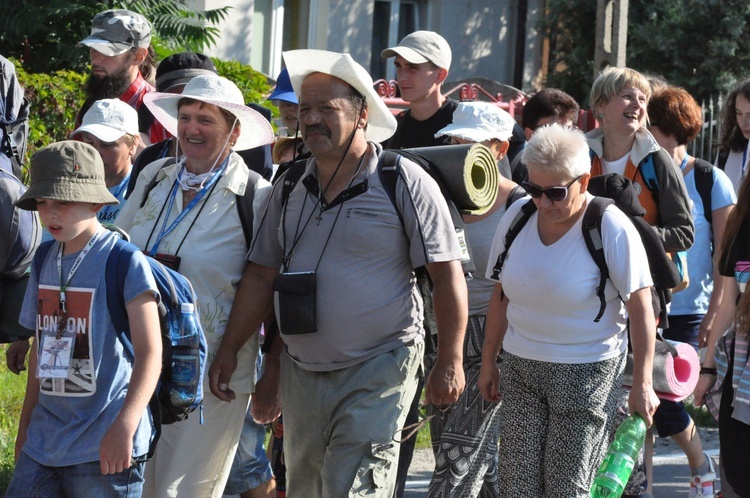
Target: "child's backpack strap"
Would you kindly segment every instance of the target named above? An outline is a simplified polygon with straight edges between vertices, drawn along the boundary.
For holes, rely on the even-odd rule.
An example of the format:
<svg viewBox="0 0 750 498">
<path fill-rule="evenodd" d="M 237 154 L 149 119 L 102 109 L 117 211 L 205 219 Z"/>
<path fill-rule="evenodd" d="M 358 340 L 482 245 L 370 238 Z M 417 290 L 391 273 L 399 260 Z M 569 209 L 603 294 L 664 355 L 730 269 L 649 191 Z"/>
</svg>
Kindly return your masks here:
<svg viewBox="0 0 750 498">
<path fill-rule="evenodd" d="M 105 276 L 107 299 L 107 305 L 109 314 L 123 348 L 134 358 L 134 351 L 130 335 L 130 331 L 126 305 L 123 292 L 127 273 L 132 257 L 139 249 L 134 245 L 122 239 L 118 239 L 112 249 L 106 263 Z M 144 460 L 149 460 L 153 457 L 156 447 L 161 435 L 161 409 L 156 389 L 150 399 L 148 405 L 150 409 L 154 435 L 150 443 L 147 455 Z M 158 305 L 160 317 L 165 313 L 165 304 L 159 301 Z"/>
<path fill-rule="evenodd" d="M 50 241 L 42 242 L 39 246 L 33 258 L 32 264 L 38 279 L 42 268 L 43 264 L 49 251 L 51 247 L 55 241 L 51 239 Z"/>
<path fill-rule="evenodd" d="M 605 289 L 606 284 L 609 274 L 607 263 L 604 254 L 601 232 L 601 223 L 604 213 L 608 206 L 614 204 L 613 199 L 598 197 L 593 197 L 589 203 L 583 216 L 582 225 L 582 230 L 585 243 L 595 263 L 600 271 L 600 280 L 596 290 L 600 303 L 599 311 L 594 321 L 599 322 L 606 308 Z"/>
<path fill-rule="evenodd" d="M 496 280 L 499 279 L 499 275 L 502 270 L 503 265 L 510 247 L 517 236 L 529 220 L 532 214 L 537 210 L 536 206 L 531 199 L 524 204 L 511 223 L 505 236 L 504 243 L 504 251 L 499 255 L 494 267 L 493 270 L 492 278 Z"/>
</svg>

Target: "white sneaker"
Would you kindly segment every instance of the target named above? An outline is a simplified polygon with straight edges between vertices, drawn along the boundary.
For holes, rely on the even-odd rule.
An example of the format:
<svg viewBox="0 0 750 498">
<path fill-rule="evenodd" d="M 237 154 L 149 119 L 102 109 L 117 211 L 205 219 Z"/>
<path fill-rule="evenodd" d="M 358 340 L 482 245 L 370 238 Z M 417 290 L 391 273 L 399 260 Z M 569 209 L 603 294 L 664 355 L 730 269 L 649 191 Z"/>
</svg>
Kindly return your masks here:
<svg viewBox="0 0 750 498">
<path fill-rule="evenodd" d="M 699 497 L 714 497 L 714 481 L 716 477 L 715 469 L 713 460 L 709 456 L 704 453 L 709 469 L 705 474 L 691 476 L 690 481 L 690 492 L 689 494 L 690 498 Z"/>
</svg>

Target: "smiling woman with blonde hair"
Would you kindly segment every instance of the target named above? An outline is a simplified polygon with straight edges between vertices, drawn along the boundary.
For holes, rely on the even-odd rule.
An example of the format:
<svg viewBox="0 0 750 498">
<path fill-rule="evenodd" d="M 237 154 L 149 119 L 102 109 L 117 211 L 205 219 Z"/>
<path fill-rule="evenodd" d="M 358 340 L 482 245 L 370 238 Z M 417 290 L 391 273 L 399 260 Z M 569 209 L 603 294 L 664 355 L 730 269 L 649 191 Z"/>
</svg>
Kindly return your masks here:
<svg viewBox="0 0 750 498">
<path fill-rule="evenodd" d="M 694 227 L 691 207 L 687 190 L 680 172 L 669 155 L 662 149 L 646 127 L 648 102 L 651 96 L 651 85 L 647 77 L 633 69 L 620 67 L 607 67 L 595 80 L 590 93 L 590 104 L 600 125 L 597 129 L 590 131 L 587 135 L 591 156 L 591 176 L 617 172 L 631 180 L 639 193 L 638 200 L 646 212 L 644 219 L 653 227 L 667 252 L 687 251 L 694 242 Z M 629 494 L 638 494 L 647 490 L 648 482 L 646 475 L 651 467 L 648 461 L 644 469 L 640 457 L 625 492 Z M 620 407 L 621 418 L 627 415 L 623 401 L 627 393 L 623 389 Z M 667 323 L 656 323 L 661 327 L 666 327 Z"/>
</svg>

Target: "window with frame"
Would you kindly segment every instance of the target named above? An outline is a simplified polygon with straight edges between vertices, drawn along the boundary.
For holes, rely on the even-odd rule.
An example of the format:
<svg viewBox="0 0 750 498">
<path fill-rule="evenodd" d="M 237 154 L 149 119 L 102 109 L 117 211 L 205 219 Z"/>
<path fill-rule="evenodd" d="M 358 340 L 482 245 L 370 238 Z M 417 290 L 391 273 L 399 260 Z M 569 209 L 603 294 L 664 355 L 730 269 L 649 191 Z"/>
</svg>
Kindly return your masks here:
<svg viewBox="0 0 750 498">
<path fill-rule="evenodd" d="M 390 80 L 395 79 L 395 70 L 392 59 L 382 59 L 380 55 L 381 51 L 389 47 L 396 46 L 403 37 L 421 28 L 420 20 L 423 16 L 424 2 L 419 0 L 376 0 L 374 4 L 372 40 L 372 51 L 370 72 L 374 80 L 383 79 Z"/>
</svg>

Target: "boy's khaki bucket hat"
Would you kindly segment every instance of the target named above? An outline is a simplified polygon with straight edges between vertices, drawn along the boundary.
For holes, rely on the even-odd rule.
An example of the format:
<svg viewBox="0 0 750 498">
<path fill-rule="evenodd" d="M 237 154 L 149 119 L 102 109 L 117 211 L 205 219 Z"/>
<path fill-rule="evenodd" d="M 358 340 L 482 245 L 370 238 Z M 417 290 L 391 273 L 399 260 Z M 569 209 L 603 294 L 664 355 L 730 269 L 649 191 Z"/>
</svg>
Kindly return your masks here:
<svg viewBox="0 0 750 498">
<path fill-rule="evenodd" d="M 92 146 L 83 142 L 70 140 L 53 143 L 39 150 L 32 157 L 30 163 L 30 187 L 15 203 L 19 208 L 26 210 L 37 210 L 36 198 L 70 202 L 85 202 L 97 204 L 120 204 L 106 187 L 104 166 L 98 151 Z"/>
</svg>

